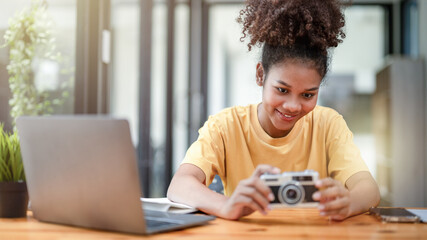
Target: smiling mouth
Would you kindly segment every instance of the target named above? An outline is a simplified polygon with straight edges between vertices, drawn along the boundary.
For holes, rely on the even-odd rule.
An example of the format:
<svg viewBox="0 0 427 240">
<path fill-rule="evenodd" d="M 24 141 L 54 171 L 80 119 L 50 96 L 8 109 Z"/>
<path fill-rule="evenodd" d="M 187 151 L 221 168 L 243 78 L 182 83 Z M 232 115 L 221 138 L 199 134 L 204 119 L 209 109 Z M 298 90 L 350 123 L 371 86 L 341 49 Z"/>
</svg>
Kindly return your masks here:
<svg viewBox="0 0 427 240">
<path fill-rule="evenodd" d="M 281 119 L 288 121 L 292 121 L 293 120 L 298 116 L 297 114 L 293 115 L 288 114 L 284 114 L 278 110 L 276 108 L 276 110 L 278 113 Z"/>
</svg>

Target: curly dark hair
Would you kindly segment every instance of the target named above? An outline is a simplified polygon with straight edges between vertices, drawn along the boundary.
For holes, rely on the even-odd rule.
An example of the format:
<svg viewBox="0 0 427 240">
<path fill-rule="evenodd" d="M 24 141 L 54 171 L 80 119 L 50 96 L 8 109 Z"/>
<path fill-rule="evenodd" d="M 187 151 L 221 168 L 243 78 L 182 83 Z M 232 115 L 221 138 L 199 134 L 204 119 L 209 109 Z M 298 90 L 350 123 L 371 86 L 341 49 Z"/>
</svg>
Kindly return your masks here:
<svg viewBox="0 0 427 240">
<path fill-rule="evenodd" d="M 318 71 L 322 77 L 326 74 L 328 66 L 328 48 L 337 46 L 345 38 L 345 34 L 342 29 L 345 24 L 345 20 L 342 11 L 343 4 L 338 0 L 247 0 L 245 8 L 240 11 L 237 21 L 243 25 L 241 41 L 243 41 L 245 37 L 249 36 L 250 40 L 248 44 L 249 52 L 253 46 L 258 44 L 263 45 L 262 62 L 265 71 L 268 72 L 269 68 L 276 63 L 290 59 L 296 59 L 311 63 Z"/>
</svg>

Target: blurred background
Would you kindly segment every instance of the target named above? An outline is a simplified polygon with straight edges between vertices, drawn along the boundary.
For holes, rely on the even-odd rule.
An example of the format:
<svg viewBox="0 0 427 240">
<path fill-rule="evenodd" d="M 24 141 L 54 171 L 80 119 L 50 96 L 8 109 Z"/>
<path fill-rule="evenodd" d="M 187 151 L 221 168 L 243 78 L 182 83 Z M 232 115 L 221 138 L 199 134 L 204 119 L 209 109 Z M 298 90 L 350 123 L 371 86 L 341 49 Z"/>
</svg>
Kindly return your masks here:
<svg viewBox="0 0 427 240">
<path fill-rule="evenodd" d="M 214 114 L 226 107 L 261 102 L 261 89 L 255 83 L 255 67 L 260 58 L 258 48 L 248 52 L 246 42 L 240 42 L 241 26 L 235 21 L 244 4 L 244 0 L 47 0 L 43 1 L 16 0 L 0 2 L 0 36 L 13 34 L 13 29 L 35 30 L 37 36 L 44 40 L 24 39 L 14 41 L 45 43 L 57 57 L 50 57 L 42 52 L 27 54 L 25 45 L 10 45 L 1 37 L 0 60 L 0 122 L 5 124 L 5 128 L 12 131 L 13 123 L 11 100 L 14 92 L 18 92 L 9 81 L 18 77 L 10 73 L 12 68 L 26 66 L 29 70 L 26 84 L 35 84 L 38 97 L 49 110 L 38 114 L 104 114 L 129 119 L 133 141 L 138 155 L 138 161 L 144 195 L 154 197 L 164 196 L 170 180 L 184 156 L 187 148 L 198 136 L 197 132 L 209 115 Z M 332 51 L 331 69 L 321 89 L 318 104 L 334 108 L 343 115 L 354 135 L 355 142 L 359 147 L 363 157 L 380 187 L 383 206 L 427 207 L 426 96 L 427 16 L 427 0 L 353 0 L 351 5 L 345 9 L 346 23 L 345 31 L 347 36 L 342 44 Z M 39 4 L 44 21 L 38 21 L 28 9 Z M 35 19 L 32 26 L 17 23 L 25 17 Z"/>
</svg>

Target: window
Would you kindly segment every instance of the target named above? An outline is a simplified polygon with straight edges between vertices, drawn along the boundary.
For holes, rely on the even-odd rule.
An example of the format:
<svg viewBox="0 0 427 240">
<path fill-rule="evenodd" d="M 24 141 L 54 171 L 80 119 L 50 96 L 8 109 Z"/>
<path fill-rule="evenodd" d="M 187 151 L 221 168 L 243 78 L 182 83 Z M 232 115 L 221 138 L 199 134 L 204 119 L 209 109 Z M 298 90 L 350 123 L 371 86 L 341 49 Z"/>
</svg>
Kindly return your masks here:
<svg viewBox="0 0 427 240">
<path fill-rule="evenodd" d="M 345 9 L 346 25 L 346 37 L 343 42 L 333 51 L 330 71 L 320 91 L 318 104 L 331 107 L 338 111 L 343 116 L 354 135 L 355 144 L 360 148 L 362 156 L 374 177 L 376 176 L 375 143 L 372 126 L 372 96 L 376 87 L 376 73 L 383 66 L 386 53 L 384 52 L 385 36 L 385 20 L 386 10 L 380 6 L 353 6 Z"/>
<path fill-rule="evenodd" d="M 56 0 L 42 1 L 19 0 L 15 1 L 2 1 L 0 4 L 0 31 L 2 45 L 4 42 L 3 36 L 9 27 L 9 19 L 14 18 L 16 14 L 30 8 L 31 4 L 42 3 L 46 3 L 46 13 L 45 17 L 36 16 L 36 20 L 38 25 L 37 31 L 41 31 L 45 34 L 51 34 L 50 39 L 51 42 L 46 46 L 52 47 L 53 54 L 59 54 L 58 57 L 50 58 L 44 56 L 45 49 L 38 48 L 38 52 L 31 60 L 31 70 L 38 94 L 44 93 L 50 95 L 46 98 L 50 103 L 50 110 L 46 108 L 42 113 L 65 114 L 69 114 L 74 112 L 74 82 L 76 38 L 76 0 Z M 12 96 L 10 91 L 8 79 L 9 77 L 6 67 L 9 63 L 9 48 L 0 48 L 0 121 L 4 123 L 7 130 L 12 128 L 11 124 L 9 100 Z M 33 114 L 33 112 L 25 111 L 24 114 Z M 41 102 L 42 96 L 37 102 Z M 45 100 L 44 104 L 49 104 Z"/>
<path fill-rule="evenodd" d="M 111 25 L 112 53 L 111 62 L 110 91 L 109 108 L 112 115 L 125 118 L 129 120 L 133 142 L 136 147 L 139 142 L 138 136 L 139 124 L 139 61 L 139 27 L 140 13 L 138 0 L 127 1 L 119 0 L 113 0 L 111 4 Z"/>
</svg>

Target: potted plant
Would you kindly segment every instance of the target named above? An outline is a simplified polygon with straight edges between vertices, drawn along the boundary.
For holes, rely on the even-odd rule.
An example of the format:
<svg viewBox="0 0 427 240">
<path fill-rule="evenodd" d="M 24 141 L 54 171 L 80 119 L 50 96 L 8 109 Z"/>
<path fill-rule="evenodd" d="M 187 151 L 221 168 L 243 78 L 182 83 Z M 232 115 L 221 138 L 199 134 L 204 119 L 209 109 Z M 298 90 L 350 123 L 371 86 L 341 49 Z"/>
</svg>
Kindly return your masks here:
<svg viewBox="0 0 427 240">
<path fill-rule="evenodd" d="M 0 124 L 0 217 L 12 218 L 19 217 L 25 217 L 26 215 L 28 203 L 28 196 L 22 159 L 19 140 L 16 131 L 12 134 L 5 132 L 2 124 Z"/>
</svg>

